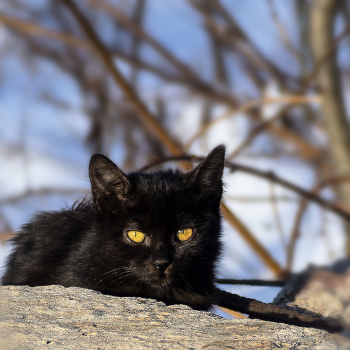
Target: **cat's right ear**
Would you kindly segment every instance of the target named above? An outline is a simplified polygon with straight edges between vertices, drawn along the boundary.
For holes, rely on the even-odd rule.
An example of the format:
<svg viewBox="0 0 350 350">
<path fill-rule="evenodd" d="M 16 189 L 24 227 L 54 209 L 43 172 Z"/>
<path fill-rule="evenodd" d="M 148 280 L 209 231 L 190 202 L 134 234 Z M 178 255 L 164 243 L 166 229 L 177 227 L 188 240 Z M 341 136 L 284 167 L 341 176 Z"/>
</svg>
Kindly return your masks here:
<svg viewBox="0 0 350 350">
<path fill-rule="evenodd" d="M 221 198 L 222 193 L 223 189 L 222 177 L 224 169 L 225 161 L 225 146 L 219 145 L 213 149 L 205 159 L 194 169 L 191 171 L 190 175 L 194 180 L 202 189 L 208 193 L 214 193 Z"/>
<path fill-rule="evenodd" d="M 94 154 L 91 158 L 89 166 L 89 175 L 91 184 L 92 196 L 93 202 L 96 208 L 103 212 L 114 209 L 115 200 L 124 202 L 128 191 L 130 187 L 130 184 L 125 174 L 110 160 L 102 154 Z"/>
</svg>

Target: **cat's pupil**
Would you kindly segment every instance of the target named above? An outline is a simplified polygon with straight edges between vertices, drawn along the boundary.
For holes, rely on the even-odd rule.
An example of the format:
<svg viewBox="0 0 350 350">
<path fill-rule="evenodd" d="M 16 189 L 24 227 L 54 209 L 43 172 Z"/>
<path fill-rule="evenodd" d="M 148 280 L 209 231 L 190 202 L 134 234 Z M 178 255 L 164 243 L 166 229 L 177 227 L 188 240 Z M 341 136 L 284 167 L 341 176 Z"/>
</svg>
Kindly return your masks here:
<svg viewBox="0 0 350 350">
<path fill-rule="evenodd" d="M 128 231 L 127 234 L 128 236 L 133 242 L 140 243 L 144 240 L 145 236 L 142 232 L 133 230 L 132 231 Z"/>
<path fill-rule="evenodd" d="M 187 229 L 179 230 L 177 233 L 177 238 L 181 241 L 186 241 L 191 238 L 193 234 L 193 230 L 190 228 L 185 228 Z"/>
</svg>

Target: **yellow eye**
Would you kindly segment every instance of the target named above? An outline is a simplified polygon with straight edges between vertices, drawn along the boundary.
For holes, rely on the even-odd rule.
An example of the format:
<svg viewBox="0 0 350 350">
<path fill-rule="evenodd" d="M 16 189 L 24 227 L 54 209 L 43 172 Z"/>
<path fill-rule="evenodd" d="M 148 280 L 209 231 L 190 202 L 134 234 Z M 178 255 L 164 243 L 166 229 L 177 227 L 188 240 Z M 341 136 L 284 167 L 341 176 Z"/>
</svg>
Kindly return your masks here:
<svg viewBox="0 0 350 350">
<path fill-rule="evenodd" d="M 177 238 L 181 241 L 186 241 L 190 238 L 191 238 L 193 234 L 193 230 L 191 228 L 187 228 L 182 230 L 177 231 Z"/>
<path fill-rule="evenodd" d="M 141 243 L 144 240 L 145 236 L 142 232 L 133 230 L 127 232 L 128 237 L 133 241 L 137 243 Z"/>
</svg>

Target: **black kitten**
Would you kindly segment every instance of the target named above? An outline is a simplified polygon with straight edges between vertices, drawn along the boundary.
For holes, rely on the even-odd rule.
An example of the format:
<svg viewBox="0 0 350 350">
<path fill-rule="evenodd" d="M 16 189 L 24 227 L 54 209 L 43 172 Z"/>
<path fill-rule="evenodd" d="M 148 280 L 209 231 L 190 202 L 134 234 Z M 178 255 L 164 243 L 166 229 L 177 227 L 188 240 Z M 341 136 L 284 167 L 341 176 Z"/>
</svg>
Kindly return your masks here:
<svg viewBox="0 0 350 350">
<path fill-rule="evenodd" d="M 126 175 L 105 156 L 97 154 L 91 158 L 89 172 L 92 190 L 92 202 L 84 201 L 71 209 L 57 212 L 44 212 L 36 216 L 30 223 L 26 224 L 13 240 L 14 250 L 7 261 L 7 269 L 2 281 L 3 285 L 28 285 L 33 286 L 59 284 L 67 287 L 74 286 L 89 288 L 110 294 L 152 297 L 171 303 L 184 303 L 199 309 L 208 309 L 211 304 L 211 296 L 214 289 L 214 270 L 221 246 L 219 238 L 221 229 L 220 202 L 222 195 L 222 178 L 225 150 L 224 146 L 218 146 L 193 170 L 187 173 L 171 170 L 148 173 L 137 172 Z"/>
</svg>

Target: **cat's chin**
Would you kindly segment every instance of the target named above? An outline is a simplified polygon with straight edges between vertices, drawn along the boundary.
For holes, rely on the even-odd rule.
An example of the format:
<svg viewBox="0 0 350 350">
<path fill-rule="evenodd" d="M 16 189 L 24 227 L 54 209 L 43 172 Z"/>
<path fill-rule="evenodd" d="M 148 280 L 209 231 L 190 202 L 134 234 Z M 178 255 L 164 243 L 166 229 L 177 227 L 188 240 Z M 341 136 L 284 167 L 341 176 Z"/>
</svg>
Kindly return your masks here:
<svg viewBox="0 0 350 350">
<path fill-rule="evenodd" d="M 171 287 L 172 285 L 171 280 L 166 277 L 162 277 L 164 278 L 158 278 L 153 280 L 152 283 L 152 284 L 154 287 L 167 289 Z"/>
<path fill-rule="evenodd" d="M 150 294 L 153 296 L 161 297 L 165 295 L 168 295 L 171 290 L 175 287 L 172 280 L 166 276 L 155 278 L 154 278 L 150 281 L 147 283 L 150 289 Z"/>
</svg>

